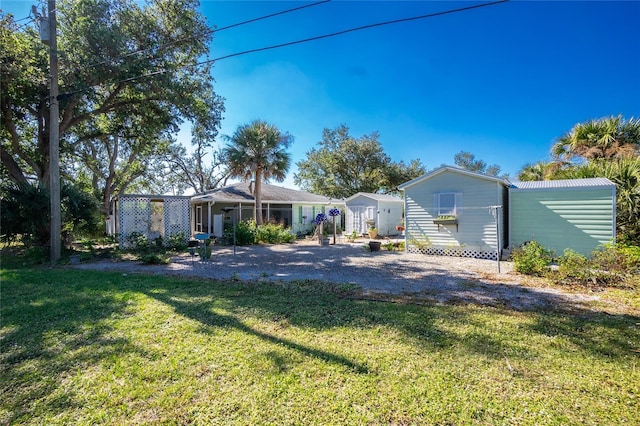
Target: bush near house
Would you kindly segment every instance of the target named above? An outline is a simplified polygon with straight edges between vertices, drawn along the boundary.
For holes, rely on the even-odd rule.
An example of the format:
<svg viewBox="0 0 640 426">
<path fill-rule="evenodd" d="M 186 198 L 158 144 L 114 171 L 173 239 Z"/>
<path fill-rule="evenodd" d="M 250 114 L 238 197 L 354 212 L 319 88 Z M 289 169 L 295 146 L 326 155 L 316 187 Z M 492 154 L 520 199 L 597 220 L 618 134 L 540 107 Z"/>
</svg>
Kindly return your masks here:
<svg viewBox="0 0 640 426">
<path fill-rule="evenodd" d="M 285 228 L 283 224 L 268 223 L 258 226 L 255 221 L 250 220 L 240 222 L 236 224 L 236 234 L 235 236 L 237 245 L 270 244 L 292 243 L 296 239 L 295 235 L 291 233 L 289 228 Z M 233 226 L 224 230 L 223 241 L 224 244 L 233 244 Z"/>
<path fill-rule="evenodd" d="M 514 263 L 514 269 L 519 272 L 527 275 L 542 276 L 546 275 L 553 258 L 553 253 L 542 246 L 541 244 L 536 241 L 530 241 L 515 249 L 512 254 L 512 259 Z"/>
<path fill-rule="evenodd" d="M 515 270 L 523 274 L 547 277 L 556 284 L 583 285 L 593 285 L 607 287 L 640 287 L 640 247 L 621 244 L 612 244 L 603 246 L 596 250 L 588 257 L 567 248 L 562 256 L 554 257 L 554 254 L 534 240 L 513 251 L 512 257 Z M 552 263 L 557 264 L 557 269 L 551 270 Z"/>
</svg>

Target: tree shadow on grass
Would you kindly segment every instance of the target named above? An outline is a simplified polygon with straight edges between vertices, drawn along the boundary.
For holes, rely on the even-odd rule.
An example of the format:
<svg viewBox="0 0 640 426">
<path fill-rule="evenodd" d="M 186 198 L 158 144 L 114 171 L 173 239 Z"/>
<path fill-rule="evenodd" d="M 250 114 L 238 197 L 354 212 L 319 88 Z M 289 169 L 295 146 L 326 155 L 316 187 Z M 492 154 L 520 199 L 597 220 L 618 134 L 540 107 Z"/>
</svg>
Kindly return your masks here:
<svg viewBox="0 0 640 426">
<path fill-rule="evenodd" d="M 217 313 L 212 310 L 215 300 L 203 301 L 200 289 L 192 286 L 172 288 L 168 291 L 145 291 L 145 294 L 156 299 L 161 302 L 172 307 L 176 313 L 199 322 L 206 327 L 229 327 L 279 346 L 282 346 L 313 358 L 319 359 L 332 364 L 340 365 L 354 372 L 366 374 L 370 372 L 367 367 L 344 356 L 319 349 L 255 329 L 247 325 L 234 315 Z M 273 304 L 266 299 L 260 298 L 260 292 L 256 291 L 249 299 L 254 299 L 258 302 L 251 307 L 270 310 Z M 233 300 L 236 306 L 239 297 Z M 211 287 L 209 291 L 205 294 L 211 295 Z"/>
<path fill-rule="evenodd" d="M 3 336 L 1 405 L 6 413 L 0 420 L 8 423 L 21 422 L 33 414 L 34 410 L 57 413 L 76 408 L 78 399 L 72 389 L 62 388 L 64 375 L 76 373 L 110 358 L 117 359 L 127 353 L 137 353 L 146 358 L 153 355 L 125 338 L 112 338 L 111 320 L 139 314 L 127 299 L 127 295 L 144 294 L 171 308 L 179 315 L 197 322 L 204 334 L 216 328 L 230 328 L 274 345 L 292 350 L 303 356 L 341 367 L 354 374 L 377 373 L 352 350 L 327 350 L 288 338 L 276 332 L 266 332 L 247 325 L 246 319 L 285 324 L 313 331 L 324 331 L 348 327 L 356 331 L 383 327 L 399 331 L 402 340 L 426 352 L 450 351 L 496 359 L 507 357 L 512 361 L 525 363 L 538 355 L 539 350 L 528 341 L 529 337 L 552 336 L 559 337 L 587 355 L 627 364 L 640 346 L 638 339 L 638 316 L 613 315 L 585 310 L 547 310 L 522 312 L 505 306 L 494 307 L 461 305 L 394 303 L 357 299 L 349 287 L 312 281 L 253 282 L 183 279 L 141 275 L 133 279 L 117 274 L 68 270 L 63 276 L 79 281 L 53 282 L 46 269 L 21 273 L 3 274 L 2 329 Z M 273 358 L 277 369 L 285 368 L 286 360 L 277 360 L 277 351 L 268 350 L 262 353 Z M 514 325 L 510 319 L 524 319 Z M 516 331 L 519 326 L 527 333 Z"/>
<path fill-rule="evenodd" d="M 78 407 L 78 397 L 71 388 L 62 388 L 63 377 L 80 372 L 104 359 L 114 358 L 125 352 L 135 352 L 147 357 L 146 352 L 125 338 L 116 338 L 108 335 L 112 330 L 107 320 L 127 315 L 130 308 L 126 299 L 116 297 L 114 290 L 119 288 L 117 275 L 88 272 L 78 273 L 76 282 L 56 282 L 58 275 L 48 268 L 34 269 L 2 271 L 2 349 L 0 357 L 3 368 L 0 374 L 0 406 L 4 412 L 0 417 L 0 423 L 19 423 L 33 417 L 33 412 L 61 413 Z M 85 280 L 92 283 L 85 286 Z"/>
<path fill-rule="evenodd" d="M 358 299 L 352 288 L 315 281 L 267 281 L 263 282 L 190 280 L 188 285 L 169 285 L 160 292 L 145 293 L 176 309 L 177 313 L 198 321 L 208 327 L 229 326 L 272 343 L 282 345 L 306 355 L 344 366 L 359 373 L 367 372 L 366 367 L 343 356 L 320 350 L 248 327 L 238 318 L 248 312 L 264 322 L 283 322 L 289 325 L 309 329 L 324 330 L 349 326 L 364 329 L 383 326 L 397 329 L 423 349 L 434 351 L 453 346 L 461 346 L 470 353 L 478 353 L 491 358 L 504 358 L 506 354 L 521 354 L 526 357 L 534 356 L 538 351 L 523 336 L 521 341 L 511 341 L 507 330 L 506 335 L 494 332 L 493 326 L 488 324 L 493 316 L 507 328 L 512 327 L 509 323 L 511 317 L 525 317 L 524 326 L 517 325 L 511 333 L 518 335 L 517 327 L 522 327 L 535 335 L 554 336 L 568 340 L 573 345 L 595 356 L 610 357 L 627 357 L 640 347 L 637 330 L 640 318 L 632 315 L 616 315 L 577 309 L 549 309 L 522 311 L 503 306 L 478 306 L 478 310 L 470 310 L 468 304 L 455 305 L 398 303 Z M 212 312 L 217 296 L 227 299 L 228 314 L 222 315 Z M 556 306 L 563 306 L 559 299 Z"/>
</svg>

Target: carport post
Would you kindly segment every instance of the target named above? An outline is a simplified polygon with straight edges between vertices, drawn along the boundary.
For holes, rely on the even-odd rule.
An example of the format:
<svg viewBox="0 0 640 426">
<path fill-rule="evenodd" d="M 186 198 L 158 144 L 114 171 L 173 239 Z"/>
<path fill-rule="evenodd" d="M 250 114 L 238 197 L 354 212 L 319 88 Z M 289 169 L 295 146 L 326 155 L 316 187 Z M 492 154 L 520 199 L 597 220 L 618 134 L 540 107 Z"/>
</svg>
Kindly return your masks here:
<svg viewBox="0 0 640 426">
<path fill-rule="evenodd" d="M 233 237 L 233 251 L 234 257 L 236 254 L 236 224 L 235 211 L 235 207 L 228 207 L 221 209 L 226 213 L 232 212 L 232 217 Z"/>
<path fill-rule="evenodd" d="M 500 240 L 499 212 L 502 206 L 491 206 L 490 208 L 494 217 L 496 221 L 496 232 L 497 254 L 497 261 L 498 273 L 502 272 L 501 271 L 500 264 Z"/>
</svg>

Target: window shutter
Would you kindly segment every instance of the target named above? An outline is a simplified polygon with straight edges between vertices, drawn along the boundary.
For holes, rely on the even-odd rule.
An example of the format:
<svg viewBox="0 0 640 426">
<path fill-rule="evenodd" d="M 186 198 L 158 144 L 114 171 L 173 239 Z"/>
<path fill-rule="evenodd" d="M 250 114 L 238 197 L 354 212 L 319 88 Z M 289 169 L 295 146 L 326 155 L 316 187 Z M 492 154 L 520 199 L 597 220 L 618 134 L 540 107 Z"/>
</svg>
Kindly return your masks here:
<svg viewBox="0 0 640 426">
<path fill-rule="evenodd" d="M 303 223 L 303 208 L 300 204 L 300 206 L 298 206 L 298 223 L 301 224 Z"/>
<path fill-rule="evenodd" d="M 439 214 L 439 194 L 437 193 L 433 193 L 433 217 L 437 217 Z"/>
<path fill-rule="evenodd" d="M 458 216 L 462 214 L 463 212 L 462 196 L 463 194 L 459 192 L 457 193 L 455 193 L 455 207 L 456 215 Z"/>
</svg>

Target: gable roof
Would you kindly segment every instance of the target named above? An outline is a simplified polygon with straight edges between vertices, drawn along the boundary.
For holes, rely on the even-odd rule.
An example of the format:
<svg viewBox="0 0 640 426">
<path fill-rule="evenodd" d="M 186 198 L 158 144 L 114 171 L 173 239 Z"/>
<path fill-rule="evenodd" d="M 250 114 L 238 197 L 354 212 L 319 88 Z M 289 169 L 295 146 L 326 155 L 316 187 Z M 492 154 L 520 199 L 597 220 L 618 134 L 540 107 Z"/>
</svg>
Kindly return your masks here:
<svg viewBox="0 0 640 426">
<path fill-rule="evenodd" d="M 491 176 L 451 166 L 443 166 L 424 175 L 404 183 L 398 186 L 398 189 L 402 190 L 420 183 L 424 181 L 446 172 L 449 172 L 461 174 L 476 178 L 494 182 L 498 182 L 506 186 L 510 185 L 507 180 L 497 177 Z"/>
<path fill-rule="evenodd" d="M 403 199 L 399 197 L 393 195 L 385 194 L 369 193 L 363 192 L 359 192 L 345 199 L 345 203 L 357 198 L 361 196 L 366 197 L 379 202 L 393 202 L 404 203 Z"/>
<path fill-rule="evenodd" d="M 510 188 L 514 190 L 534 190 L 557 189 L 595 188 L 598 187 L 615 187 L 615 184 L 606 178 L 598 177 L 600 178 L 567 179 L 565 180 L 529 181 L 518 181 L 512 182 Z"/>
<path fill-rule="evenodd" d="M 262 185 L 262 203 L 308 204 L 343 204 L 344 202 L 340 200 L 336 200 L 323 196 L 264 183 Z M 202 202 L 219 202 L 234 203 L 238 202 L 249 203 L 254 203 L 253 188 L 253 183 L 248 181 L 234 184 L 195 195 L 191 197 L 191 203 Z"/>
</svg>

